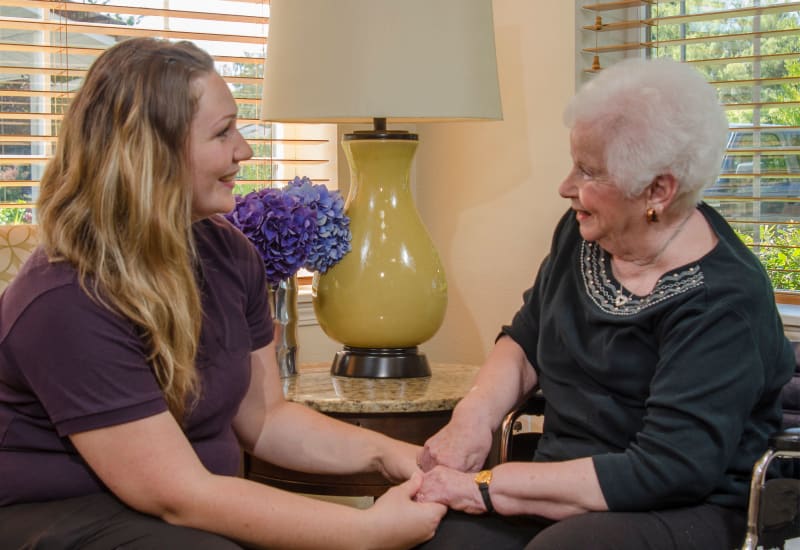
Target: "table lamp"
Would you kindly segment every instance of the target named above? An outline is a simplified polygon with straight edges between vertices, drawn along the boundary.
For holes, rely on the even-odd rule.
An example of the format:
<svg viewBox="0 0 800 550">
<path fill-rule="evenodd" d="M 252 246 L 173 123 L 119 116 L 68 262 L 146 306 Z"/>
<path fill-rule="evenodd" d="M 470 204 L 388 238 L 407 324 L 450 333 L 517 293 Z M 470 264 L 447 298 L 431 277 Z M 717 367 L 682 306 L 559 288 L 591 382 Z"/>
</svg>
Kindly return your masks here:
<svg viewBox="0 0 800 550">
<path fill-rule="evenodd" d="M 342 144 L 352 177 L 344 208 L 350 219 L 353 250 L 324 274 L 314 273 L 311 301 L 324 334 L 344 345 L 334 358 L 331 371 L 333 375 L 378 378 L 418 377 L 430 375 L 430 365 L 418 346 L 432 337 L 443 322 L 447 301 L 447 283 L 441 260 L 416 209 L 410 189 L 410 169 L 418 143 L 417 134 L 388 128 L 389 123 L 501 119 L 501 110 L 496 61 L 491 0 L 271 0 L 269 34 L 261 119 L 276 122 L 328 123 L 372 123 L 372 129 L 344 134 Z M 458 186 L 458 182 L 417 182 L 421 185 Z"/>
</svg>

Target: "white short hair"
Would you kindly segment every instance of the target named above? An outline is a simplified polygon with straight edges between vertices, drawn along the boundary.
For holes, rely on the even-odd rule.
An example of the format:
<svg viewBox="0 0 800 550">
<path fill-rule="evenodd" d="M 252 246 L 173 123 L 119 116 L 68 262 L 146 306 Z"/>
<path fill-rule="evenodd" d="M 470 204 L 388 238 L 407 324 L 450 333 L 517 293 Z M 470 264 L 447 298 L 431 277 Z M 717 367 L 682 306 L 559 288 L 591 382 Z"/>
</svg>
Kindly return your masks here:
<svg viewBox="0 0 800 550">
<path fill-rule="evenodd" d="M 698 71 L 689 65 L 665 58 L 646 59 L 630 58 L 606 68 L 580 89 L 568 105 L 564 114 L 565 124 L 571 128 L 578 124 L 596 128 L 605 141 L 606 168 L 621 190 L 630 196 L 637 196 L 659 175 L 672 174 L 679 183 L 679 200 L 686 208 L 699 202 L 704 188 L 714 183 L 719 175 L 728 137 L 728 122 L 715 90 Z"/>
</svg>

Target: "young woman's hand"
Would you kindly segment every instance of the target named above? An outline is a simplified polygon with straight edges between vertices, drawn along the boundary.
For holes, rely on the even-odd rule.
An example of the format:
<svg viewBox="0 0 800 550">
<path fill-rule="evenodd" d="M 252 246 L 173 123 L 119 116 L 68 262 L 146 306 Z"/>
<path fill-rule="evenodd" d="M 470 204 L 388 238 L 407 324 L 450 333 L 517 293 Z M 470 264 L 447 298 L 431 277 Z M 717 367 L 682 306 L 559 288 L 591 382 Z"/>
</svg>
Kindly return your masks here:
<svg viewBox="0 0 800 550">
<path fill-rule="evenodd" d="M 398 440 L 387 438 L 382 451 L 378 468 L 385 478 L 394 483 L 398 483 L 403 482 L 411 478 L 414 473 L 420 471 L 416 461 L 418 453 L 422 450 L 420 446 Z"/>
<path fill-rule="evenodd" d="M 441 519 L 447 511 L 447 507 L 437 503 L 421 503 L 414 500 L 422 481 L 422 475 L 417 471 L 408 481 L 392 488 L 379 498 L 371 508 L 364 512 L 370 516 L 365 523 L 370 531 L 368 548 L 387 550 L 400 550 L 413 547 L 432 538 Z"/>
</svg>

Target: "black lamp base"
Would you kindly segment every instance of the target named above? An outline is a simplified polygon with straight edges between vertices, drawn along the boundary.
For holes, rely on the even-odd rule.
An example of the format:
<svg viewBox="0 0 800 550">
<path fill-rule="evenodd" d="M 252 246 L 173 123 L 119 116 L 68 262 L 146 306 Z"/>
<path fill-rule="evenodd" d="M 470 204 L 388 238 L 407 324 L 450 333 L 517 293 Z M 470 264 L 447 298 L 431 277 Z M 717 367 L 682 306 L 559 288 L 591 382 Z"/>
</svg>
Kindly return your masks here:
<svg viewBox="0 0 800 550">
<path fill-rule="evenodd" d="M 331 368 L 331 374 L 335 376 L 370 378 L 403 378 L 426 377 L 431 376 L 431 370 L 425 354 L 419 351 L 417 347 L 401 348 L 358 348 L 346 346 L 342 351 L 337 352 Z"/>
</svg>

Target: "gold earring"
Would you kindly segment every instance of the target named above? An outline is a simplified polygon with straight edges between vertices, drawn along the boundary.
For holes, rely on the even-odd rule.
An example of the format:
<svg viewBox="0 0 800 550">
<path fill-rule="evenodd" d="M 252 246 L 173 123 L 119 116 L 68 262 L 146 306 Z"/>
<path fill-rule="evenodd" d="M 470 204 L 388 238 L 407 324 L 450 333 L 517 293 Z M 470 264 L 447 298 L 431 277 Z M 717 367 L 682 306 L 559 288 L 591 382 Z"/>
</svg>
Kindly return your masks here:
<svg viewBox="0 0 800 550">
<path fill-rule="evenodd" d="M 646 211 L 646 218 L 649 223 L 653 223 L 658 222 L 658 216 L 656 211 L 654 207 L 649 207 Z"/>
</svg>

